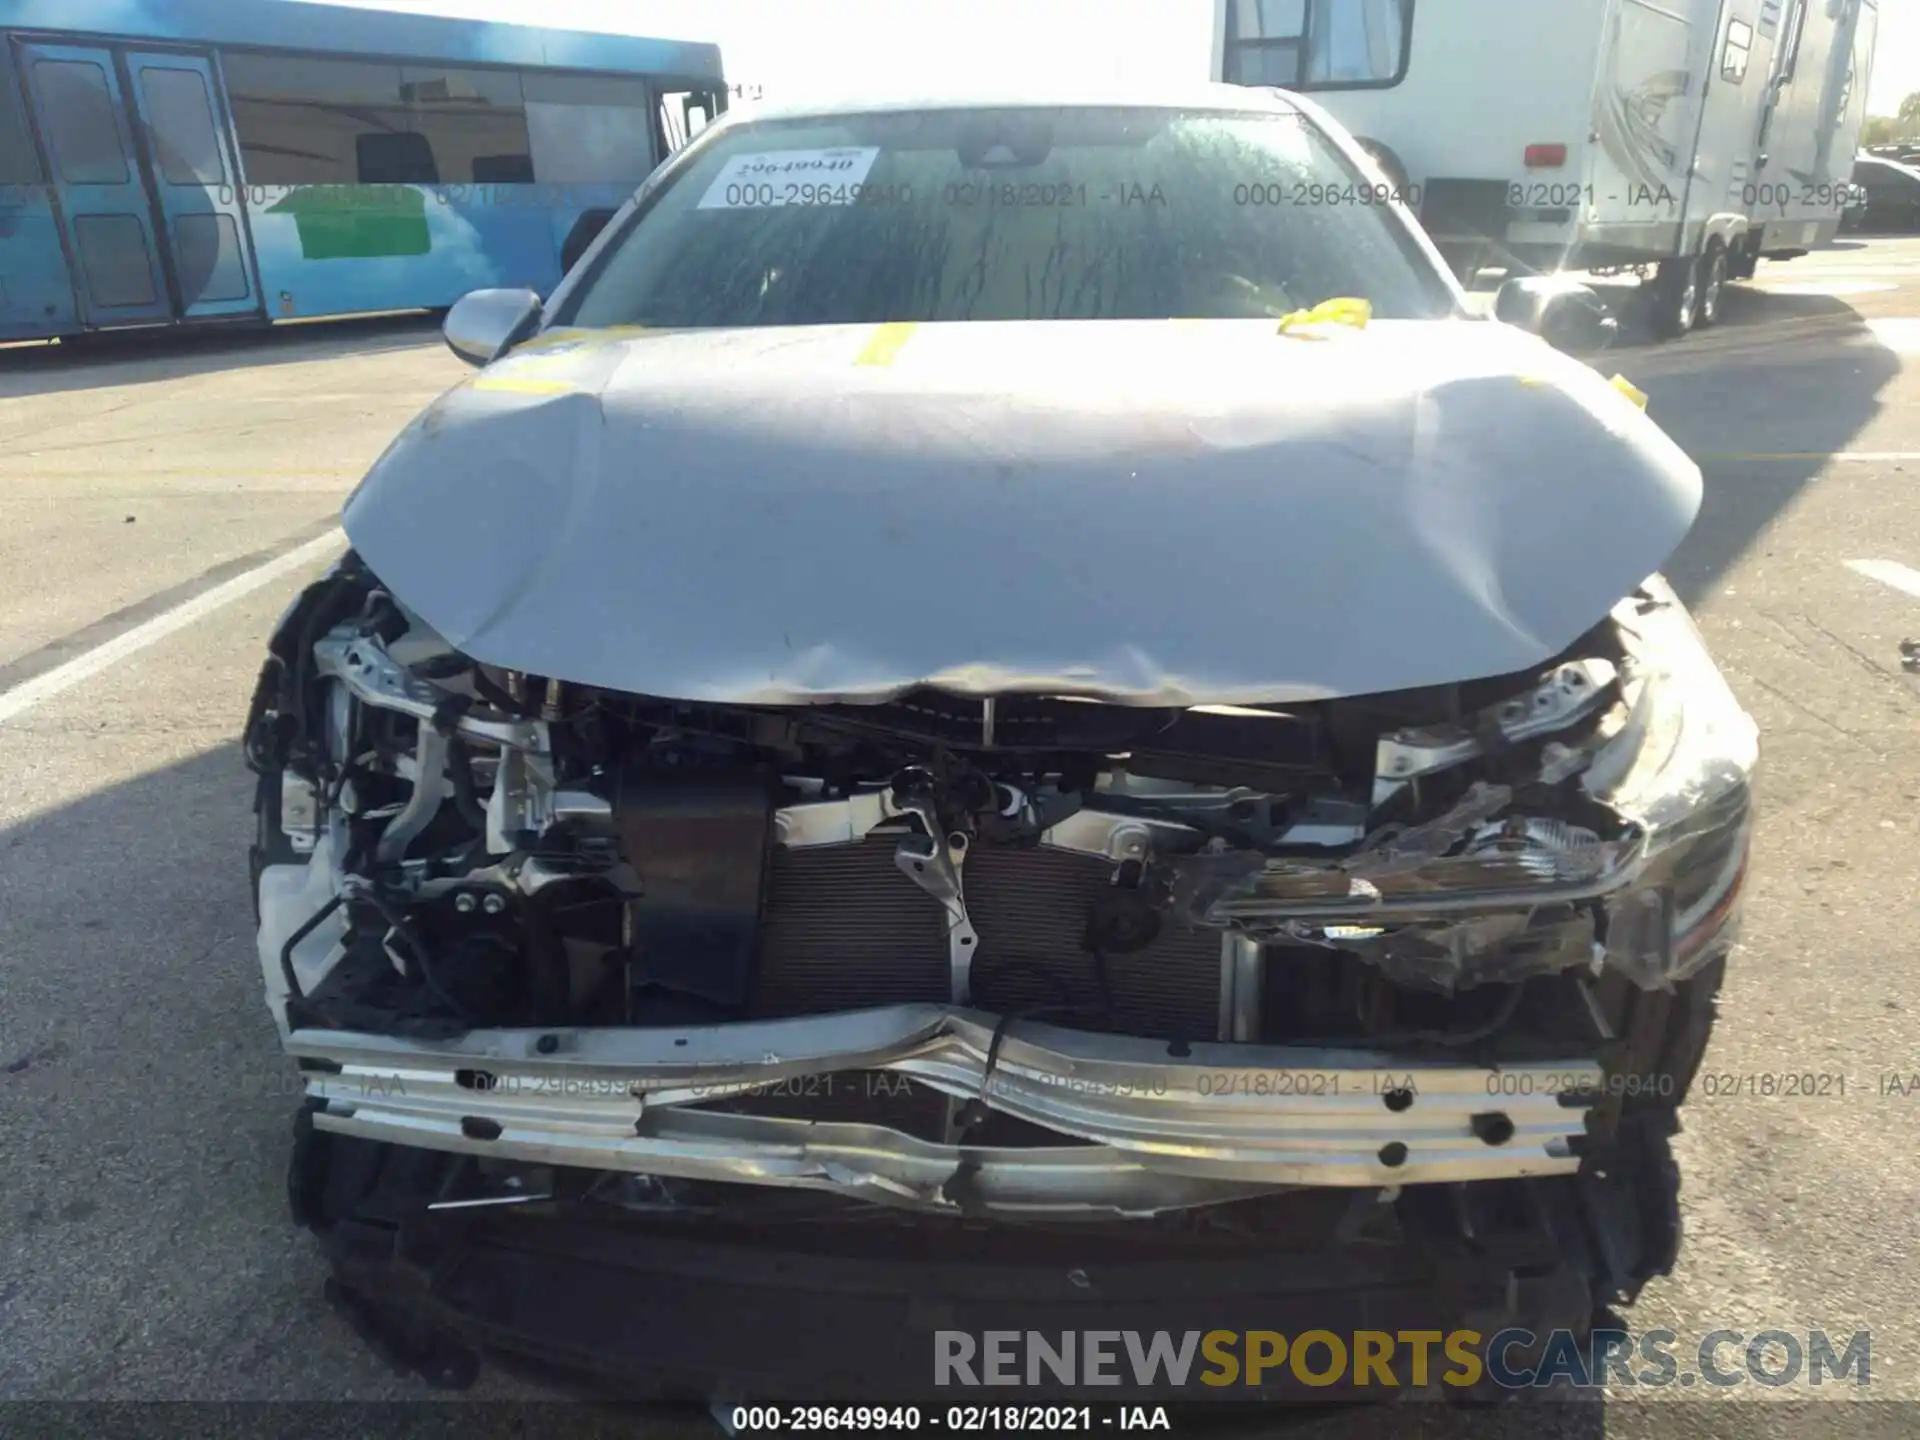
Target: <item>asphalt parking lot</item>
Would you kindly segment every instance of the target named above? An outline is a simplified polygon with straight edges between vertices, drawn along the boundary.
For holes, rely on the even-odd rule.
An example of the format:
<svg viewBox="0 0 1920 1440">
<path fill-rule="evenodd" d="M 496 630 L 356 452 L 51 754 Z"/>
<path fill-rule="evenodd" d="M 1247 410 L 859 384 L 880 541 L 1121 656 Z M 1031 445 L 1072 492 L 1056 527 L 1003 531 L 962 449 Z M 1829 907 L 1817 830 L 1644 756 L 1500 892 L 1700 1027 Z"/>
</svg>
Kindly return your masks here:
<svg viewBox="0 0 1920 1440">
<path fill-rule="evenodd" d="M 390 1376 L 323 1304 L 317 1250 L 287 1219 L 283 1170 L 294 1090 L 261 999 L 244 865 L 250 785 L 234 743 L 270 625 L 318 559 L 342 498 L 406 419 L 465 372 L 421 319 L 386 320 L 69 355 L 34 347 L 0 350 L 0 949 L 0 1400 L 409 1400 L 424 1392 Z M 1920 949 L 1915 856 L 1920 840 L 1920 679 L 1902 674 L 1898 647 L 1920 621 L 1920 239 L 1849 239 L 1729 291 L 1724 325 L 1667 346 L 1628 345 L 1605 361 L 1650 394 L 1650 412 L 1703 466 L 1707 505 L 1670 571 L 1763 732 L 1763 804 L 1744 940 L 1731 964 L 1718 1028 L 1679 1143 L 1686 1235 L 1679 1266 L 1627 1317 L 1636 1330 L 1871 1333 L 1871 1387 L 1619 1390 L 1534 1415 L 1531 1432 L 1587 1436 L 1915 1433 L 1920 1415 Z M 1433 1421 L 1400 1411 L 1311 1421 L 1289 1434 L 1412 1434 Z M 704 1417 L 663 1413 L 631 1418 L 648 1435 L 714 1433 Z M 539 1397 L 539 1385 L 490 1371 L 469 1398 Z M 263 1429 L 244 1408 L 204 1428 Z"/>
</svg>

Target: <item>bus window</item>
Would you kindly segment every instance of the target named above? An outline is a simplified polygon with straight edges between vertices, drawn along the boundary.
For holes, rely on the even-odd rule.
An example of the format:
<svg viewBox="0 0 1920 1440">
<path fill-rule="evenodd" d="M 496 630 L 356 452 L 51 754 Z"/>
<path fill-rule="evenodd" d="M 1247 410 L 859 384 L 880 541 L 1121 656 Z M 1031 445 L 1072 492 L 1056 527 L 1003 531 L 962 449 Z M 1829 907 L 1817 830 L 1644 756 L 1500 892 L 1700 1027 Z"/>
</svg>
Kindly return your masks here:
<svg viewBox="0 0 1920 1440">
<path fill-rule="evenodd" d="M 381 170 L 397 164 L 390 140 L 375 139 L 370 147 L 361 146 L 362 137 L 394 137 L 409 133 L 408 113 L 401 96 L 401 71 L 398 65 L 227 51 L 221 56 L 247 181 L 254 185 L 297 185 L 374 183 L 361 173 L 363 156 Z"/>
<path fill-rule="evenodd" d="M 649 114 L 649 87 L 639 79 L 526 72 L 523 78 L 533 174 L 540 183 L 585 185 L 607 183 L 638 185 L 657 165 Z"/>
<path fill-rule="evenodd" d="M 10 51 L 4 43 L 0 43 L 0 186 L 37 185 L 41 180 L 38 160 L 26 123 Z"/>
<path fill-rule="evenodd" d="M 355 166 L 357 183 L 387 185 L 397 184 L 420 185 L 437 185 L 441 181 L 433 152 L 426 136 L 411 132 L 388 133 L 368 132 L 355 136 Z"/>
<path fill-rule="evenodd" d="M 523 183 L 534 178 L 528 116 L 518 71 L 379 64 L 228 51 L 223 61 L 249 183 L 270 185 L 349 184 Z"/>
<path fill-rule="evenodd" d="M 528 120 L 520 73 L 508 70 L 456 69 L 402 66 L 401 95 L 408 108 L 410 132 L 425 138 L 441 182 L 522 183 L 534 180 Z"/>
<path fill-rule="evenodd" d="M 33 65 L 33 75 L 45 113 L 57 118 L 48 138 L 52 161 L 61 179 L 70 184 L 121 185 L 130 179 L 129 162 L 122 136 L 116 103 L 103 68 L 92 60 L 39 59 Z"/>
<path fill-rule="evenodd" d="M 198 69 L 154 64 L 141 66 L 140 81 L 150 113 L 152 148 L 163 179 L 171 185 L 215 187 L 230 183 L 205 80 Z"/>
</svg>

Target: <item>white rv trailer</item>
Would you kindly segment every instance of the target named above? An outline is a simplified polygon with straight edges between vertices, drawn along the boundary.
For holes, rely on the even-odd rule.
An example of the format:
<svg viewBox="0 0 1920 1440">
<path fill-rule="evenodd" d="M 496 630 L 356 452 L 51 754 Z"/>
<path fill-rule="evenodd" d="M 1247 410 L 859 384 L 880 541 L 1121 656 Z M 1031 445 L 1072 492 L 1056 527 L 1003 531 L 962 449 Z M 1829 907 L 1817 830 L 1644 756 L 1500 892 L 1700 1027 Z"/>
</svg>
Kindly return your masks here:
<svg viewBox="0 0 1920 1440">
<path fill-rule="evenodd" d="M 1762 31 L 1774 14 L 1780 16 L 1771 64 L 1768 102 L 1757 140 L 1756 181 L 1749 214 L 1757 236 L 1736 275 L 1753 274 L 1751 255 L 1785 259 L 1830 241 L 1840 226 L 1833 191 L 1849 180 L 1866 114 L 1867 94 L 1877 26 L 1876 0 L 1770 0 L 1763 6 Z"/>
<path fill-rule="evenodd" d="M 1465 274 L 1490 265 L 1545 271 L 1651 265 L 1655 327 L 1668 337 L 1715 320 L 1724 279 L 1751 275 L 1761 255 L 1787 259 L 1829 239 L 1838 227 L 1864 107 L 1877 0 L 1215 0 L 1213 78 L 1308 92 L 1372 152 L 1443 250 Z"/>
</svg>

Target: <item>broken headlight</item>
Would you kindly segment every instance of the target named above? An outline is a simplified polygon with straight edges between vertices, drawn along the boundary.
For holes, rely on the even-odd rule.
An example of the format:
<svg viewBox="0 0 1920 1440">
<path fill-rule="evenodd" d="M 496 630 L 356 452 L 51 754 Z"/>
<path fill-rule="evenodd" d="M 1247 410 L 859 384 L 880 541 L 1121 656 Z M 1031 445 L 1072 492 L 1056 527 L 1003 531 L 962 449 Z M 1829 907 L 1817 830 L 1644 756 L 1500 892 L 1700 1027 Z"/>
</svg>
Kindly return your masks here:
<svg viewBox="0 0 1920 1440">
<path fill-rule="evenodd" d="M 1738 895 L 1745 876 L 1752 820 L 1751 782 L 1758 755 L 1757 729 L 1725 681 L 1683 605 L 1664 581 L 1655 578 L 1613 612 L 1628 656 L 1622 672 L 1625 720 L 1594 757 L 1582 781 L 1584 790 L 1643 831 L 1642 865 L 1629 907 L 1613 919 L 1630 933 L 1614 935 L 1609 957 L 1642 984 L 1666 985 L 1696 970 L 1730 943 Z"/>
</svg>

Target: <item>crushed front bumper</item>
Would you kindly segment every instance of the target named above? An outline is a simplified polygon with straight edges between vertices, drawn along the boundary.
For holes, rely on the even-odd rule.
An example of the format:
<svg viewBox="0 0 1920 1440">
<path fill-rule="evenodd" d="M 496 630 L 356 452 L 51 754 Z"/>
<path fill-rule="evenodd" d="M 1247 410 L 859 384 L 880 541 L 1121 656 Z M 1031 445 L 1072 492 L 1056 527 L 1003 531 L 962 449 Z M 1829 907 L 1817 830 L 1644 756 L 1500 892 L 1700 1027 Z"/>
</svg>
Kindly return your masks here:
<svg viewBox="0 0 1920 1440">
<path fill-rule="evenodd" d="M 815 1190 L 918 1210 L 1103 1217 L 1152 1215 L 1293 1187 L 1359 1187 L 1511 1179 L 1576 1172 L 1589 1106 L 1603 1084 L 1602 1066 L 1584 1057 L 1501 1067 L 1413 1061 L 1378 1052 L 1162 1041 L 1070 1031 L 944 1005 L 910 1005 L 814 1017 L 685 1029 L 493 1030 L 437 1042 L 303 1028 L 286 1041 L 301 1063 L 317 1129 L 360 1139 L 531 1164 Z M 780 1089 L 790 1094 L 850 1074 L 894 1076 L 950 1097 L 947 1133 L 935 1140 L 866 1121 L 725 1112 L 714 1104 Z M 968 1103 L 1049 1131 L 1057 1144 L 967 1145 Z"/>
</svg>

